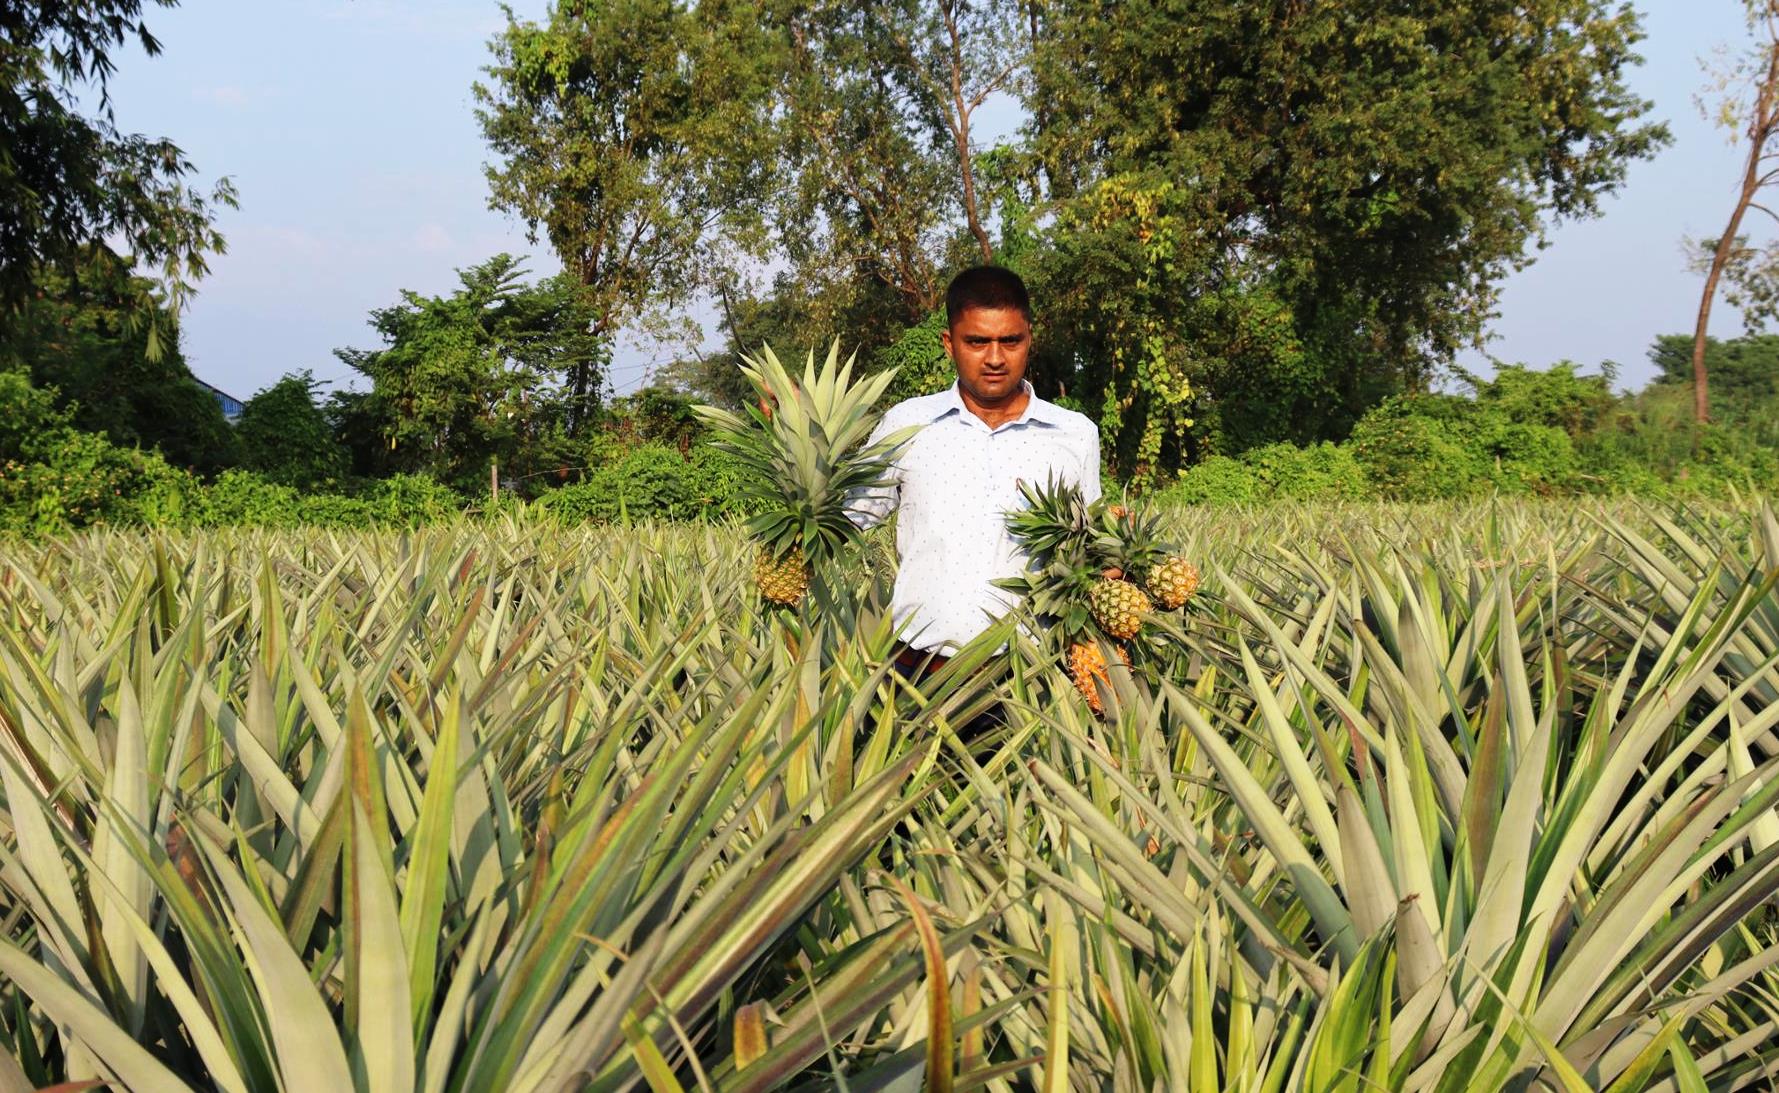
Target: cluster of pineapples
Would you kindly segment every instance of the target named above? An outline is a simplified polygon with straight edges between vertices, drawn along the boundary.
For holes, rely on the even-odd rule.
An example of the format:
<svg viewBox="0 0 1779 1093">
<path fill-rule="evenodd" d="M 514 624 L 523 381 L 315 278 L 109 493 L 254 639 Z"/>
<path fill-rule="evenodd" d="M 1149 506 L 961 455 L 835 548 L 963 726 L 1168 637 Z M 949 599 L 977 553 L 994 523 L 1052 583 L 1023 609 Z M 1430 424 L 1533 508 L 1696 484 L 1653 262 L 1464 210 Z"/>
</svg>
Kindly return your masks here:
<svg viewBox="0 0 1779 1093">
<path fill-rule="evenodd" d="M 1025 576 L 1002 584 L 1024 594 L 1041 623 L 1064 644 L 1067 664 L 1076 687 L 1096 713 L 1103 712 L 1102 687 L 1110 687 L 1106 645 L 1128 667 L 1128 643 L 1138 638 L 1154 612 L 1179 610 L 1196 593 L 1201 579 L 1197 568 L 1161 538 L 1159 519 L 1111 502 L 1086 503 L 1077 487 L 1053 481 L 1040 486 L 1027 484 L 1020 487 L 1028 505 L 1007 518 L 1011 533 L 1030 555 L 1030 568 Z"/>
<path fill-rule="evenodd" d="M 842 363 L 836 341 L 819 367 L 811 351 L 798 380 L 768 347 L 744 359 L 742 370 L 759 399 L 744 415 L 716 407 L 700 406 L 694 409 L 711 427 L 716 443 L 737 457 L 746 468 L 741 489 L 754 512 L 746 527 L 758 546 L 752 573 L 763 599 L 787 607 L 801 603 L 810 586 L 813 573 L 827 566 L 859 541 L 861 532 L 848 516 L 849 500 L 861 492 L 884 485 L 893 455 L 907 437 L 907 431 L 866 444 L 880 416 L 876 407 L 894 376 L 893 369 L 854 381 L 852 357 Z"/>
</svg>

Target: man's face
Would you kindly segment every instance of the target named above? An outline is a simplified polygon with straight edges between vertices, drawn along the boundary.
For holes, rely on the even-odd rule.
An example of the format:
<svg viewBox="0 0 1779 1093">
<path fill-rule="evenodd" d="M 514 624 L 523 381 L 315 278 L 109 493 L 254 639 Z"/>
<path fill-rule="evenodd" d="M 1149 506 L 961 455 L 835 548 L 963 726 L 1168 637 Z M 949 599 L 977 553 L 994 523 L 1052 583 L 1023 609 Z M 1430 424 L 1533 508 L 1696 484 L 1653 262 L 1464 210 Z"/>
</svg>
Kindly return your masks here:
<svg viewBox="0 0 1779 1093">
<path fill-rule="evenodd" d="M 956 366 L 960 387 L 977 402 L 987 404 L 1003 402 L 1019 393 L 1026 370 L 1031 340 L 1030 322 L 1020 310 L 1007 308 L 968 308 L 958 315 L 942 335 L 943 347 Z"/>
</svg>

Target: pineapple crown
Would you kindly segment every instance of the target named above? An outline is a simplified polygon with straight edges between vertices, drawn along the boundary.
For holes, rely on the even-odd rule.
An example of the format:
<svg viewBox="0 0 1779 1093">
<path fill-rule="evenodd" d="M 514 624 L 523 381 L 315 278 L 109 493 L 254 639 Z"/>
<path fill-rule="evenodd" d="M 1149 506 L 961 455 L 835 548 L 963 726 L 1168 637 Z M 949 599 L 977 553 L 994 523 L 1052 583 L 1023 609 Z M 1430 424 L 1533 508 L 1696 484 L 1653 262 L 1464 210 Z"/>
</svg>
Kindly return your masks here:
<svg viewBox="0 0 1779 1093">
<path fill-rule="evenodd" d="M 759 405 L 748 409 L 745 416 L 713 406 L 696 406 L 694 412 L 712 428 L 716 445 L 737 457 L 744 467 L 741 492 L 759 511 L 746 522 L 749 533 L 777 555 L 799 548 L 810 563 L 819 564 L 833 558 L 859 539 L 860 531 L 847 514 L 849 496 L 886 484 L 893 457 L 915 430 L 902 430 L 873 444 L 865 444 L 881 415 L 874 409 L 896 373 L 894 369 L 853 380 L 853 356 L 841 363 L 837 339 L 818 369 L 813 350 L 807 356 L 799 382 L 769 347 L 743 358 L 742 371 L 759 396 Z"/>
<path fill-rule="evenodd" d="M 1053 477 L 1042 484 L 1021 483 L 1019 487 L 1027 506 L 1007 515 L 1009 532 L 1029 556 L 1028 571 L 1022 576 L 993 582 L 998 586 L 1023 595 L 1029 608 L 1050 628 L 1058 629 L 1067 641 L 1089 633 L 1092 623 L 1087 596 L 1099 578 L 1103 514 L 1101 505 L 1086 502 L 1078 486 Z"/>
<path fill-rule="evenodd" d="M 1078 487 L 1053 478 L 1041 485 L 1020 484 L 1026 507 L 1008 516 L 1009 531 L 1030 557 L 1027 574 L 995 584 L 1023 595 L 1032 613 L 1069 642 L 1091 633 L 1095 623 L 1091 603 L 1108 570 L 1120 570 L 1126 580 L 1135 582 L 1169 558 L 1173 550 L 1162 538 L 1160 518 L 1108 500 L 1086 503 Z"/>
</svg>

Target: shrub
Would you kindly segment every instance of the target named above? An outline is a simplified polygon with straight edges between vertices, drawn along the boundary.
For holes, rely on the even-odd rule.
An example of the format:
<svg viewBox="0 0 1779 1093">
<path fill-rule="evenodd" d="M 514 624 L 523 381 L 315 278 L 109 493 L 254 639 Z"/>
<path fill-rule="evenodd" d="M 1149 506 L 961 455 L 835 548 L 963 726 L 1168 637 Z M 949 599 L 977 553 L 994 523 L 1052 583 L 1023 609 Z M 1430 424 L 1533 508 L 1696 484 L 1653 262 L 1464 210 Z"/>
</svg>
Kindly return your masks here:
<svg viewBox="0 0 1779 1093">
<path fill-rule="evenodd" d="M 53 449 L 41 460 L 28 462 L 17 459 L 0 462 L 0 530 L 49 534 L 105 523 L 135 524 L 180 521 L 197 491 L 196 480 L 185 470 L 173 467 L 156 453 L 118 446 L 99 435 L 70 429 L 61 432 Z"/>
<path fill-rule="evenodd" d="M 1451 396 L 1413 395 L 1391 397 L 1366 414 L 1354 428 L 1350 444 L 1376 494 L 1388 499 L 1415 500 L 1463 497 L 1477 492 L 1490 482 L 1490 461 L 1483 450 L 1477 426 L 1475 403 Z"/>
<path fill-rule="evenodd" d="M 300 524 L 303 496 L 292 487 L 269 481 L 254 471 L 231 470 L 223 473 L 205 489 L 202 522 L 214 526 L 287 527 Z"/>
<path fill-rule="evenodd" d="M 887 401 L 899 401 L 906 398 L 936 393 L 945 389 L 955 381 L 955 371 L 944 350 L 941 335 L 946 328 L 944 311 L 940 310 L 930 314 L 919 323 L 905 329 L 895 342 L 878 352 L 876 359 L 879 370 L 897 367 L 898 373 L 884 396 Z"/>
<path fill-rule="evenodd" d="M 1533 423 L 1493 421 L 1484 441 L 1484 453 L 1492 458 L 1494 465 L 1488 479 L 1502 492 L 1546 494 L 1576 492 L 1579 485 L 1575 450 L 1568 434 L 1558 427 Z"/>
<path fill-rule="evenodd" d="M 586 482 L 551 491 L 538 498 L 537 506 L 562 523 L 607 522 L 622 519 L 685 519 L 727 510 L 732 504 L 734 476 L 740 469 L 725 456 L 700 445 L 689 459 L 674 448 L 656 443 L 644 443 L 595 471 Z"/>
<path fill-rule="evenodd" d="M 1330 442 L 1322 442 L 1305 448 L 1287 443 L 1277 443 L 1243 453 L 1240 460 L 1251 469 L 1263 488 L 1265 499 L 1322 500 L 1357 499 L 1367 495 L 1369 488 L 1364 469 L 1350 449 Z"/>
<path fill-rule="evenodd" d="M 1264 495 L 1264 487 L 1254 469 L 1238 460 L 1225 456 L 1212 456 L 1190 468 L 1162 494 L 1161 501 L 1189 504 L 1248 504 L 1260 502 Z"/>
<path fill-rule="evenodd" d="M 448 486 L 429 476 L 417 474 L 398 474 L 377 481 L 363 494 L 373 523 L 413 527 L 450 518 L 460 514 L 465 506 L 463 497 Z"/>
</svg>

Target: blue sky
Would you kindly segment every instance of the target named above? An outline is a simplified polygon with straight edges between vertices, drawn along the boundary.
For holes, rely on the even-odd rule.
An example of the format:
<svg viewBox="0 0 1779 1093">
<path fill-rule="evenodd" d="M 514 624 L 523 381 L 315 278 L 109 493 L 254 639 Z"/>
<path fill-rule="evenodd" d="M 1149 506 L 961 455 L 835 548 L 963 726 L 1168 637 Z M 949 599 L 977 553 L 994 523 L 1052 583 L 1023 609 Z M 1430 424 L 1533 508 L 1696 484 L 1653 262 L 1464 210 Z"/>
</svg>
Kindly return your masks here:
<svg viewBox="0 0 1779 1093">
<path fill-rule="evenodd" d="M 528 245 L 523 226 L 487 208 L 483 145 L 473 115 L 471 88 L 487 58 L 486 41 L 504 22 L 493 0 L 183 0 L 177 10 L 150 9 L 150 26 L 166 49 L 153 60 L 132 49 L 121 57 L 113 88 L 120 126 L 176 140 L 209 180 L 226 173 L 238 187 L 242 206 L 219 217 L 230 251 L 216 260 L 183 322 L 186 356 L 199 376 L 244 399 L 290 370 L 309 368 L 322 380 L 344 381 L 349 373 L 331 354 L 334 347 L 376 345 L 367 314 L 397 301 L 400 289 L 446 293 L 456 284 L 455 271 L 502 251 L 530 255 L 534 274 L 558 268 L 546 248 Z M 1531 267 L 1508 280 L 1487 352 L 1464 357 L 1465 367 L 1487 369 L 1489 357 L 1541 366 L 1568 358 L 1591 368 L 1604 359 L 1620 362 L 1622 382 L 1638 384 L 1650 374 L 1645 353 L 1655 334 L 1691 331 L 1700 279 L 1686 269 L 1681 240 L 1720 232 L 1734 194 L 1740 161 L 1725 132 L 1701 120 L 1693 99 L 1705 82 L 1699 59 L 1746 38 L 1739 0 L 1640 0 L 1647 37 L 1631 81 L 1677 138 L 1653 160 L 1638 163 L 1599 219 L 1561 225 Z M 625 390 L 675 355 L 671 348 L 644 343 L 620 347 L 613 381 Z M 1734 314 L 1721 305 L 1712 332 L 1730 336 L 1741 329 Z M 520 14 L 541 14 L 545 0 L 514 0 Z"/>
</svg>

